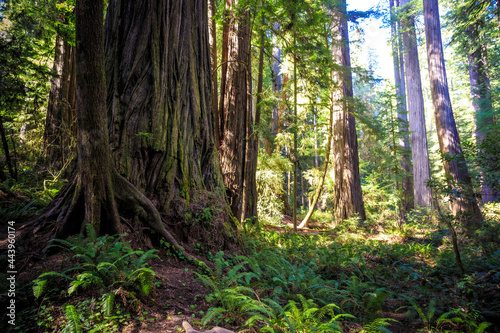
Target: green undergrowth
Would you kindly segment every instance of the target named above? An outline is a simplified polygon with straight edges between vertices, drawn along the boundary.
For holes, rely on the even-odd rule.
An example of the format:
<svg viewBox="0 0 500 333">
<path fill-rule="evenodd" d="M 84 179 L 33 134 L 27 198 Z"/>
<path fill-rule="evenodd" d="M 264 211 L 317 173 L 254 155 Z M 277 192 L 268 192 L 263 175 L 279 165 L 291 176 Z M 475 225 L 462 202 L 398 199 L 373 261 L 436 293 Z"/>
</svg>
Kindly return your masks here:
<svg viewBox="0 0 500 333">
<path fill-rule="evenodd" d="M 5 196 L 5 200 L 0 200 L 0 222 L 13 221 L 19 222 L 30 219 L 40 213 L 42 209 L 48 205 L 57 194 L 67 180 L 55 174 L 53 175 L 47 175 L 45 178 L 32 170 L 26 170 L 19 173 L 17 181 L 11 178 L 4 181 L 0 182 L 0 186 L 16 194 L 17 197 Z M 0 194 L 4 194 L 1 190 Z"/>
<path fill-rule="evenodd" d="M 97 237 L 93 228 L 87 227 L 87 237 L 79 236 L 66 240 L 54 240 L 52 246 L 62 248 L 68 259 L 73 265 L 62 272 L 49 271 L 42 274 L 34 280 L 32 288 L 39 309 L 37 323 L 41 331 L 51 332 L 59 329 L 63 332 L 118 332 L 122 326 L 131 324 L 135 318 L 142 318 L 144 314 L 141 305 L 141 298 L 152 295 L 155 287 L 154 280 L 156 273 L 147 265 L 152 258 L 158 258 L 154 250 L 144 251 L 132 249 L 127 242 L 122 241 L 123 235 Z"/>
<path fill-rule="evenodd" d="M 212 306 L 203 319 L 203 323 L 254 329 L 261 332 L 390 332 L 393 328 L 410 332 L 499 332 L 498 321 L 500 317 L 500 290 L 500 252 L 498 248 L 484 251 L 472 242 L 463 241 L 462 258 L 466 271 L 465 277 L 459 278 L 448 232 L 429 222 L 427 216 L 414 216 L 412 221 L 404 225 L 399 233 L 389 227 L 387 233 L 374 235 L 372 228 L 359 228 L 356 234 L 338 232 L 334 235 L 297 235 L 290 232 L 276 233 L 257 225 L 244 227 L 246 256 L 236 256 L 219 252 L 213 260 L 215 267 L 213 271 L 198 273 L 198 277 L 211 292 L 203 296 Z"/>
</svg>

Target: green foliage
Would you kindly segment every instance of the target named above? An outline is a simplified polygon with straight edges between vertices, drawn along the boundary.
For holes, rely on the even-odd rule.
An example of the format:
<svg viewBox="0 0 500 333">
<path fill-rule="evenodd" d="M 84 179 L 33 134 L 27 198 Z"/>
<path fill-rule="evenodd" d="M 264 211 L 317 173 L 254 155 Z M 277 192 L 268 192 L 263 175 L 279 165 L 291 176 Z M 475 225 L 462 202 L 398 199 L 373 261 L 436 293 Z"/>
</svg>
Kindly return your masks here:
<svg viewBox="0 0 500 333">
<path fill-rule="evenodd" d="M 159 257 L 153 253 L 157 250 L 144 251 L 132 249 L 120 240 L 123 235 L 97 237 L 93 228 L 87 224 L 87 237 L 79 236 L 69 240 L 54 240 L 54 246 L 61 247 L 69 252 L 70 256 L 78 261 L 79 265 L 68 269 L 61 273 L 57 272 L 49 272 L 41 274 L 38 278 L 33 281 L 33 292 L 36 298 L 40 298 L 45 293 L 49 283 L 59 281 L 70 281 L 67 291 L 68 296 L 72 295 L 81 289 L 100 293 L 100 299 L 97 303 L 102 310 L 100 318 L 88 319 L 89 311 L 85 302 L 80 302 L 79 306 L 86 316 L 80 314 L 74 305 L 69 304 L 65 307 L 66 321 L 66 332 L 79 332 L 82 324 L 79 318 L 83 316 L 86 326 L 101 323 L 106 326 L 113 317 L 116 296 L 120 296 L 123 300 L 128 299 L 134 307 L 139 307 L 139 301 L 135 295 L 137 291 L 146 297 L 154 288 L 153 281 L 156 273 L 148 265 L 148 261 Z M 50 292 L 61 293 L 60 287 Z"/>
<path fill-rule="evenodd" d="M 81 236 L 69 241 L 63 240 L 54 240 L 54 242 L 67 246 L 74 258 L 80 260 L 81 264 L 77 267 L 73 267 L 63 273 L 52 272 L 43 274 L 34 281 L 34 288 L 35 296 L 38 297 L 43 293 L 43 288 L 46 284 L 45 281 L 48 276 L 52 275 L 60 277 L 69 278 L 66 274 L 71 271 L 77 271 L 79 272 L 70 284 L 68 290 L 68 294 L 72 294 L 78 289 L 92 287 L 102 291 L 107 291 L 120 288 L 136 290 L 148 295 L 152 288 L 152 281 L 155 274 L 154 271 L 147 267 L 147 261 L 154 258 L 159 258 L 153 253 L 157 250 L 150 250 L 146 252 L 138 250 L 133 250 L 117 239 L 122 236 L 106 236 L 96 237 L 95 233 L 91 227 L 88 227 L 88 239 Z"/>
<path fill-rule="evenodd" d="M 257 207 L 259 219 L 265 223 L 273 224 L 276 225 L 281 224 L 281 220 L 283 219 L 284 205 L 282 198 L 284 192 L 283 185 L 284 179 L 283 172 L 290 169 L 291 166 L 289 161 L 276 153 L 269 157 L 262 149 L 259 153 L 259 157 L 260 155 L 256 177 L 258 198 Z"/>
</svg>

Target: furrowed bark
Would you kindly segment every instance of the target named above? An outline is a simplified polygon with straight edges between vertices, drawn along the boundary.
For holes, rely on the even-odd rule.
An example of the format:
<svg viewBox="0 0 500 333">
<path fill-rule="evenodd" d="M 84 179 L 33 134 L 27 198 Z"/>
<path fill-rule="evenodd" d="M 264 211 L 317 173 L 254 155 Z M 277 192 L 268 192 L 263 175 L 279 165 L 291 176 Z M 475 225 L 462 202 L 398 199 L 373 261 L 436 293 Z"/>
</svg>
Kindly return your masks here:
<svg viewBox="0 0 500 333">
<path fill-rule="evenodd" d="M 403 29 L 404 60 L 407 89 L 408 108 L 411 145 L 413 168 L 413 183 L 415 205 L 426 207 L 432 204 L 431 190 L 426 184 L 430 177 L 430 172 L 426 131 L 424 103 L 422 91 L 420 70 L 416 36 L 414 18 L 409 12 L 409 6 L 410 0 L 401 0 L 402 9 L 406 16 L 400 21 Z"/>
<path fill-rule="evenodd" d="M 469 213 L 470 217 L 464 220 L 468 228 L 478 228 L 482 220 L 480 211 L 473 195 L 471 182 L 466 164 L 462 152 L 459 136 L 454 118 L 448 86 L 442 45 L 438 4 L 438 0 L 424 0 L 424 13 L 429 73 L 436 125 L 440 149 L 443 154 L 447 155 L 451 158 L 444 158 L 443 162 L 446 174 L 451 177 L 460 189 L 464 184 L 465 190 L 460 197 L 452 198 L 452 210 L 455 215 L 461 212 Z"/>
</svg>

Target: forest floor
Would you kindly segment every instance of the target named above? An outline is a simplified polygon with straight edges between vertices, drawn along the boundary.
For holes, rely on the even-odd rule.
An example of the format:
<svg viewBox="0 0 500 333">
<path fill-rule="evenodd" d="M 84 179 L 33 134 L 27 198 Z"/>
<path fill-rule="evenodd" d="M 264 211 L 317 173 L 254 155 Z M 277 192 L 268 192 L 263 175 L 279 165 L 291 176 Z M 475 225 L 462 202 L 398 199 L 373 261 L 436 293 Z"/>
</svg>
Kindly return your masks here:
<svg viewBox="0 0 500 333">
<path fill-rule="evenodd" d="M 150 261 L 150 266 L 156 273 L 154 290 L 147 296 L 140 297 L 141 305 L 133 309 L 125 303 L 126 308 L 119 304 L 119 308 L 133 315 L 119 324 L 119 332 L 140 332 L 153 333 L 182 332 L 182 321 L 187 321 L 201 331 L 210 329 L 215 324 L 201 325 L 202 319 L 214 304 L 209 304 L 204 297 L 211 293 L 197 276 L 197 272 L 202 273 L 200 268 L 162 248 L 158 253 L 159 258 Z M 6 316 L 2 316 L 0 332 L 60 332 L 65 324 L 65 315 L 62 308 L 70 299 L 73 304 L 90 299 L 91 305 L 95 300 L 96 290 L 80 290 L 70 297 L 61 295 L 52 297 L 50 301 L 41 298 L 35 299 L 33 295 L 32 282 L 41 274 L 47 272 L 62 272 L 78 263 L 66 253 L 59 252 L 43 254 L 42 249 L 49 239 L 37 239 L 25 242 L 21 239 L 16 245 L 19 251 L 16 255 L 16 264 L 18 268 L 16 276 L 16 327 L 6 324 Z M 437 283 L 438 279 L 443 286 L 458 285 L 459 279 L 451 275 L 438 277 L 424 276 L 408 277 L 423 268 L 429 270 L 436 264 L 426 256 L 417 254 L 414 262 L 410 263 L 408 253 L 398 259 L 393 252 L 363 252 L 361 259 L 366 270 L 376 272 L 380 267 L 389 265 L 392 272 L 397 265 L 408 270 L 408 276 L 399 275 L 394 278 L 382 280 L 385 289 L 404 292 L 408 295 L 415 294 L 429 283 Z M 392 233 L 360 233 L 348 231 L 336 232 L 329 230 L 305 229 L 298 232 L 305 237 L 321 237 L 325 240 L 335 242 L 340 237 L 360 238 L 364 241 L 380 244 L 380 248 L 394 246 L 411 246 L 428 242 L 414 232 L 410 238 Z M 418 316 L 410 317 L 400 308 L 408 308 L 407 304 L 399 298 L 388 297 L 379 313 L 380 317 L 394 319 L 386 328 L 393 333 L 409 333 L 426 331 L 426 325 Z M 244 318 L 235 318 L 219 317 L 218 326 L 238 332 L 258 332 L 255 329 L 241 326 Z M 423 308 L 427 305 L 431 297 L 442 300 L 446 298 L 446 292 L 439 285 L 437 289 L 429 291 L 423 299 L 426 303 L 418 303 Z M 1 267 L 7 267 L 7 257 L 8 239 L 5 233 L 0 237 L 0 257 Z M 360 323 L 347 320 L 340 320 L 345 332 L 359 332 L 364 328 Z M 268 234 L 291 234 L 291 227 L 265 226 Z M 0 297 L 0 305 L 4 310 L 8 305 L 8 298 L 2 289 Z M 337 266 L 325 271 L 325 275 L 338 277 Z M 494 289 L 490 294 L 495 299 L 500 294 L 499 290 Z M 477 280 L 487 277 L 483 271 Z M 282 221 L 290 225 L 289 218 Z M 8 226 L 1 226 L 2 231 Z"/>
<path fill-rule="evenodd" d="M 132 333 L 166 333 L 183 332 L 182 322 L 187 321 L 196 329 L 203 331 L 209 329 L 201 327 L 201 320 L 211 305 L 205 301 L 205 297 L 209 292 L 196 276 L 197 267 L 188 262 L 169 255 L 164 251 L 160 251 L 159 258 L 151 261 L 151 267 L 156 273 L 158 284 L 150 298 L 143 298 L 141 306 L 131 325 L 122 326 L 119 332 Z M 16 280 L 17 285 L 21 286 L 16 311 L 20 313 L 30 309 L 32 314 L 34 301 L 37 305 L 37 313 L 41 309 L 45 302 L 35 301 L 31 288 L 33 282 L 41 273 L 54 271 L 61 272 L 74 265 L 65 254 L 60 252 L 46 256 L 42 255 L 39 248 L 31 248 L 31 251 L 20 253 L 18 259 L 23 265 L 17 273 Z M 0 324 L 1 332 L 55 332 L 62 329 L 64 315 L 61 309 L 56 309 L 52 315 L 54 319 L 53 326 L 50 330 L 37 325 L 36 316 L 22 317 L 23 323 L 17 328 L 6 324 L 4 315 Z M 410 329 L 404 322 L 404 314 L 399 313 L 383 312 L 384 316 L 400 321 L 391 325 L 390 331 L 394 333 L 408 333 L 417 332 L 417 329 Z M 0 252 L 7 251 L 8 242 L 5 234 L 0 237 Z M 320 234 L 326 232 L 315 229 L 301 229 L 298 234 Z M 290 231 L 282 227 L 270 226 L 266 228 L 279 233 Z M 346 328 L 351 327 L 347 332 L 359 332 L 360 326 L 346 323 Z M 246 329 L 241 330 L 237 327 L 226 326 L 224 328 L 240 332 L 255 332 L 254 330 Z M 92 293 L 81 293 L 75 297 L 84 299 Z M 3 301 L 0 306 L 4 309 L 9 305 Z M 396 241 L 394 237 L 389 241 Z"/>
</svg>

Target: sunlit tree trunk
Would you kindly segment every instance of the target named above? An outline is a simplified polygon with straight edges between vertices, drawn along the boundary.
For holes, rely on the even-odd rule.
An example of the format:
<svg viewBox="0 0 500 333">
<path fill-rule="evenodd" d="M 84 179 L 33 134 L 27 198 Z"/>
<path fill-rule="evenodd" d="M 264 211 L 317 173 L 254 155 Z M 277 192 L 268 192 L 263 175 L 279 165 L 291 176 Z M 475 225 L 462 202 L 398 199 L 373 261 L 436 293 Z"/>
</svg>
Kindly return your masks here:
<svg viewBox="0 0 500 333">
<path fill-rule="evenodd" d="M 397 17 L 396 7 L 394 4 L 394 0 L 390 0 L 391 16 L 391 31 L 392 49 L 394 69 L 397 103 L 397 115 L 400 135 L 399 144 L 403 153 L 400 159 L 401 168 L 403 169 L 406 174 L 402 180 L 402 190 L 403 194 L 401 211 L 401 215 L 403 215 L 411 209 L 412 189 L 411 164 L 408 160 L 408 153 L 410 149 L 408 134 L 406 99 L 406 89 L 404 73 L 404 64 L 402 52 L 402 47 L 401 32 L 399 28 L 399 24 Z"/>
<path fill-rule="evenodd" d="M 273 59 L 271 71 L 272 71 L 273 88 L 273 92 L 278 95 L 280 95 L 282 91 L 282 76 L 280 72 L 281 70 L 281 49 L 275 44 L 273 47 Z M 279 132 L 279 123 L 280 113 L 279 115 L 280 109 L 278 104 L 272 109 L 272 116 L 271 133 L 276 134 Z M 274 25 L 276 29 L 280 26 L 277 24 Z"/>
<path fill-rule="evenodd" d="M 337 9 L 336 31 L 333 31 L 334 38 L 332 48 L 332 53 L 334 61 L 343 68 L 342 72 L 334 71 L 333 81 L 339 83 L 339 89 L 332 90 L 332 102 L 337 105 L 333 113 L 333 149 L 335 168 L 335 193 L 334 210 L 335 220 L 337 224 L 357 214 L 363 221 L 366 217 L 362 195 L 359 168 L 359 162 L 357 136 L 354 117 L 350 104 L 353 96 L 347 20 L 346 15 L 346 4 L 344 0 Z"/>
<path fill-rule="evenodd" d="M 120 0 L 114 0 L 109 3 L 106 25 L 106 65 L 108 96 L 108 109 L 111 145 L 117 170 L 157 204 L 162 211 L 167 211 L 174 196 L 180 196 L 189 200 L 189 190 L 212 190 L 222 185 L 214 142 L 213 116 L 211 110 L 211 81 L 209 47 L 208 40 L 207 3 L 193 0 L 180 2 L 175 0 L 156 2 L 128 2 Z"/>
<path fill-rule="evenodd" d="M 231 14 L 229 18 L 227 71 L 226 76 L 220 79 L 225 82 L 224 90 L 221 86 L 221 92 L 224 96 L 221 115 L 222 119 L 221 146 L 220 153 L 222 173 L 230 204 L 233 215 L 242 221 L 246 218 L 256 217 L 256 188 L 255 181 L 251 181 L 254 176 L 249 166 L 252 160 L 257 157 L 257 152 L 252 150 L 252 145 L 248 144 L 253 130 L 251 87 L 251 59 L 250 46 L 251 38 L 250 13 L 247 6 L 242 6 L 239 1 L 235 0 L 230 3 Z"/>
<path fill-rule="evenodd" d="M 413 168 L 413 179 L 414 199 L 415 205 L 422 206 L 430 206 L 432 202 L 431 188 L 427 187 L 426 183 L 430 178 L 430 172 L 426 131 L 424 103 L 421 82 L 421 76 L 418 55 L 417 42 L 413 15 L 409 15 L 408 7 L 402 9 L 406 16 L 401 20 L 401 24 L 403 31 L 404 57 L 405 74 L 406 78 L 409 121 L 412 156 Z M 408 0 L 401 0 L 401 5 L 406 6 L 411 2 Z"/>
<path fill-rule="evenodd" d="M 438 4 L 438 0 L 424 0 L 424 16 L 426 36 L 429 73 L 436 125 L 440 149 L 443 154 L 450 155 L 451 159 L 444 158 L 443 161 L 446 174 L 452 178 L 460 186 L 465 184 L 466 188 L 462 197 L 456 198 L 452 201 L 452 209 L 455 214 L 459 212 L 466 212 L 470 214 L 476 227 L 482 218 L 477 204 L 472 195 L 471 182 L 462 152 L 460 141 L 453 114 L 449 93 L 442 45 Z"/>
<path fill-rule="evenodd" d="M 216 11 L 216 0 L 208 0 L 209 29 L 210 62 L 211 64 L 212 92 L 212 108 L 214 117 L 214 128 L 216 148 L 220 147 L 220 143 L 219 122 L 220 121 L 218 105 L 218 77 L 217 72 L 218 68 L 217 59 L 217 40 L 216 21 L 215 17 Z"/>
<path fill-rule="evenodd" d="M 490 82 L 487 64 L 486 46 L 482 44 L 477 47 L 472 48 L 472 52 L 468 53 L 469 72 L 472 102 L 475 115 L 475 128 L 476 144 L 480 144 L 485 139 L 487 132 L 487 127 L 493 123 L 493 118 L 491 114 L 492 108 L 492 102 L 490 90 Z M 482 203 L 487 203 L 496 200 L 499 196 L 488 186 L 482 183 L 481 190 Z M 480 41 L 479 33 L 476 28 L 472 27 L 467 30 L 475 44 Z"/>
<path fill-rule="evenodd" d="M 298 95 L 297 80 L 298 80 L 297 76 L 296 37 L 296 32 L 294 29 L 293 44 L 294 42 L 293 66 L 294 100 L 293 109 L 294 107 L 293 116 L 293 121 L 295 129 L 293 131 L 293 146 L 291 158 L 293 165 L 293 194 L 292 211 L 293 227 L 295 232 L 297 232 L 297 196 L 298 188 L 297 190 L 298 182 L 298 128 L 297 99 Z"/>
</svg>

